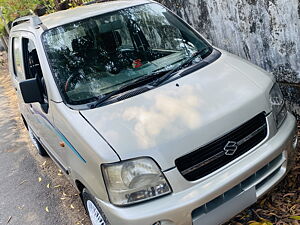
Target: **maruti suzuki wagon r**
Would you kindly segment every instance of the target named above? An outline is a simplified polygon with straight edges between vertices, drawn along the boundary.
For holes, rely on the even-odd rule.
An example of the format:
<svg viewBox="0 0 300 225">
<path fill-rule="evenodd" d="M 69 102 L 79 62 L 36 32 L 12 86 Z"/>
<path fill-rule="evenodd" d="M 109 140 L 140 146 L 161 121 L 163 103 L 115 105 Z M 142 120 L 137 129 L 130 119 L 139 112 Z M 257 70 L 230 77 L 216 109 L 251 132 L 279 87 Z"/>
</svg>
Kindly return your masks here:
<svg viewBox="0 0 300 225">
<path fill-rule="evenodd" d="M 41 155 L 49 155 L 78 189 L 93 225 L 211 225 L 222 224 L 242 210 L 254 203 L 284 177 L 293 163 L 297 140 L 295 118 L 287 111 L 282 94 L 272 75 L 240 58 L 213 46 L 189 25 L 162 5 L 150 0 L 120 0 L 84 6 L 40 17 L 34 16 L 22 17 L 13 22 L 10 37 L 9 59 L 11 76 L 18 95 L 21 115 L 33 142 Z"/>
</svg>

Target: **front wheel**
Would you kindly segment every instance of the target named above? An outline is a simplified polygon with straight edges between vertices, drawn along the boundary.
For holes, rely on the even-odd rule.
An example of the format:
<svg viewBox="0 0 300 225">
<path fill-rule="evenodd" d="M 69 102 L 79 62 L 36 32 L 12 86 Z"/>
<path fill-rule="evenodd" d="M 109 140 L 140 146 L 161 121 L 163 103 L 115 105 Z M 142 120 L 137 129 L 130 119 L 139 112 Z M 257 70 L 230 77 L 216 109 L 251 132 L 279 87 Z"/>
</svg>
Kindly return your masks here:
<svg viewBox="0 0 300 225">
<path fill-rule="evenodd" d="M 86 188 L 84 188 L 82 194 L 82 199 L 87 212 L 93 225 L 110 225 L 110 224 L 104 214 L 97 202 L 95 198 L 90 194 Z"/>
<path fill-rule="evenodd" d="M 46 157 L 44 156 L 48 156 L 47 152 L 46 151 L 43 147 L 39 142 L 35 135 L 34 134 L 31 128 L 29 127 L 28 126 L 28 130 L 30 138 L 33 144 L 38 151 L 38 152 L 40 155 Z"/>
</svg>

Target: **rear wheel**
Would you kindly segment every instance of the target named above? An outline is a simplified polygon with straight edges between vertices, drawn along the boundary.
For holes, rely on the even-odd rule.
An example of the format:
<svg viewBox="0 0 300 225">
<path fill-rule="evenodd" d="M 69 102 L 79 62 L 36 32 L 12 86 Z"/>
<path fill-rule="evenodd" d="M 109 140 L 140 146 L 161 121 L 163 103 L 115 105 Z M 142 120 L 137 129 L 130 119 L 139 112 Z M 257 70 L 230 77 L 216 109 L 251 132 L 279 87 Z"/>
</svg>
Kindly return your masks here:
<svg viewBox="0 0 300 225">
<path fill-rule="evenodd" d="M 30 138 L 33 144 L 38 151 L 38 153 L 42 156 L 48 156 L 47 152 L 46 151 L 40 143 L 34 134 L 31 128 L 29 127 L 28 126 L 28 130 Z"/>
<path fill-rule="evenodd" d="M 82 194 L 82 199 L 87 212 L 90 218 L 93 225 L 110 225 L 110 224 L 107 220 L 104 214 L 94 197 L 90 194 L 86 188 L 84 188 Z"/>
</svg>

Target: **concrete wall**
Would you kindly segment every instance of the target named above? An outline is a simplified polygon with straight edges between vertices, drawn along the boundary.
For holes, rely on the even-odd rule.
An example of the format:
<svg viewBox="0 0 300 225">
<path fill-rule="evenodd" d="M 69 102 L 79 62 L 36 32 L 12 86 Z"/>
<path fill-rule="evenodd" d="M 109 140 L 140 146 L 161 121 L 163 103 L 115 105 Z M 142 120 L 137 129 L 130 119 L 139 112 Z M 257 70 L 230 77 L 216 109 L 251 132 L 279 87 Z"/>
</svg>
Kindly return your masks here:
<svg viewBox="0 0 300 225">
<path fill-rule="evenodd" d="M 300 101 L 299 85 L 300 81 L 300 0 L 161 0 L 161 2 L 170 8 L 198 30 L 216 46 L 229 51 L 251 61 L 256 64 L 271 72 L 276 76 L 277 80 L 283 83 L 282 87 L 291 108 L 295 112 L 300 116 L 300 109 L 299 105 Z"/>
</svg>

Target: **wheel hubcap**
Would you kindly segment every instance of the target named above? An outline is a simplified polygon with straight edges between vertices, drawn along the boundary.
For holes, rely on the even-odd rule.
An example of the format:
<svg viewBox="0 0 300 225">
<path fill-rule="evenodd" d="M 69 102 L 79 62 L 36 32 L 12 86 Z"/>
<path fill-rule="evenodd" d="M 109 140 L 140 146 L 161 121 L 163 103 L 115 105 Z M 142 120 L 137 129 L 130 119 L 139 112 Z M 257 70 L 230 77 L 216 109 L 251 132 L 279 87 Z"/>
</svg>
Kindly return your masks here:
<svg viewBox="0 0 300 225">
<path fill-rule="evenodd" d="M 93 225 L 106 225 L 106 224 L 102 216 L 92 201 L 88 200 L 87 203 L 87 208 L 91 221 Z"/>
</svg>

